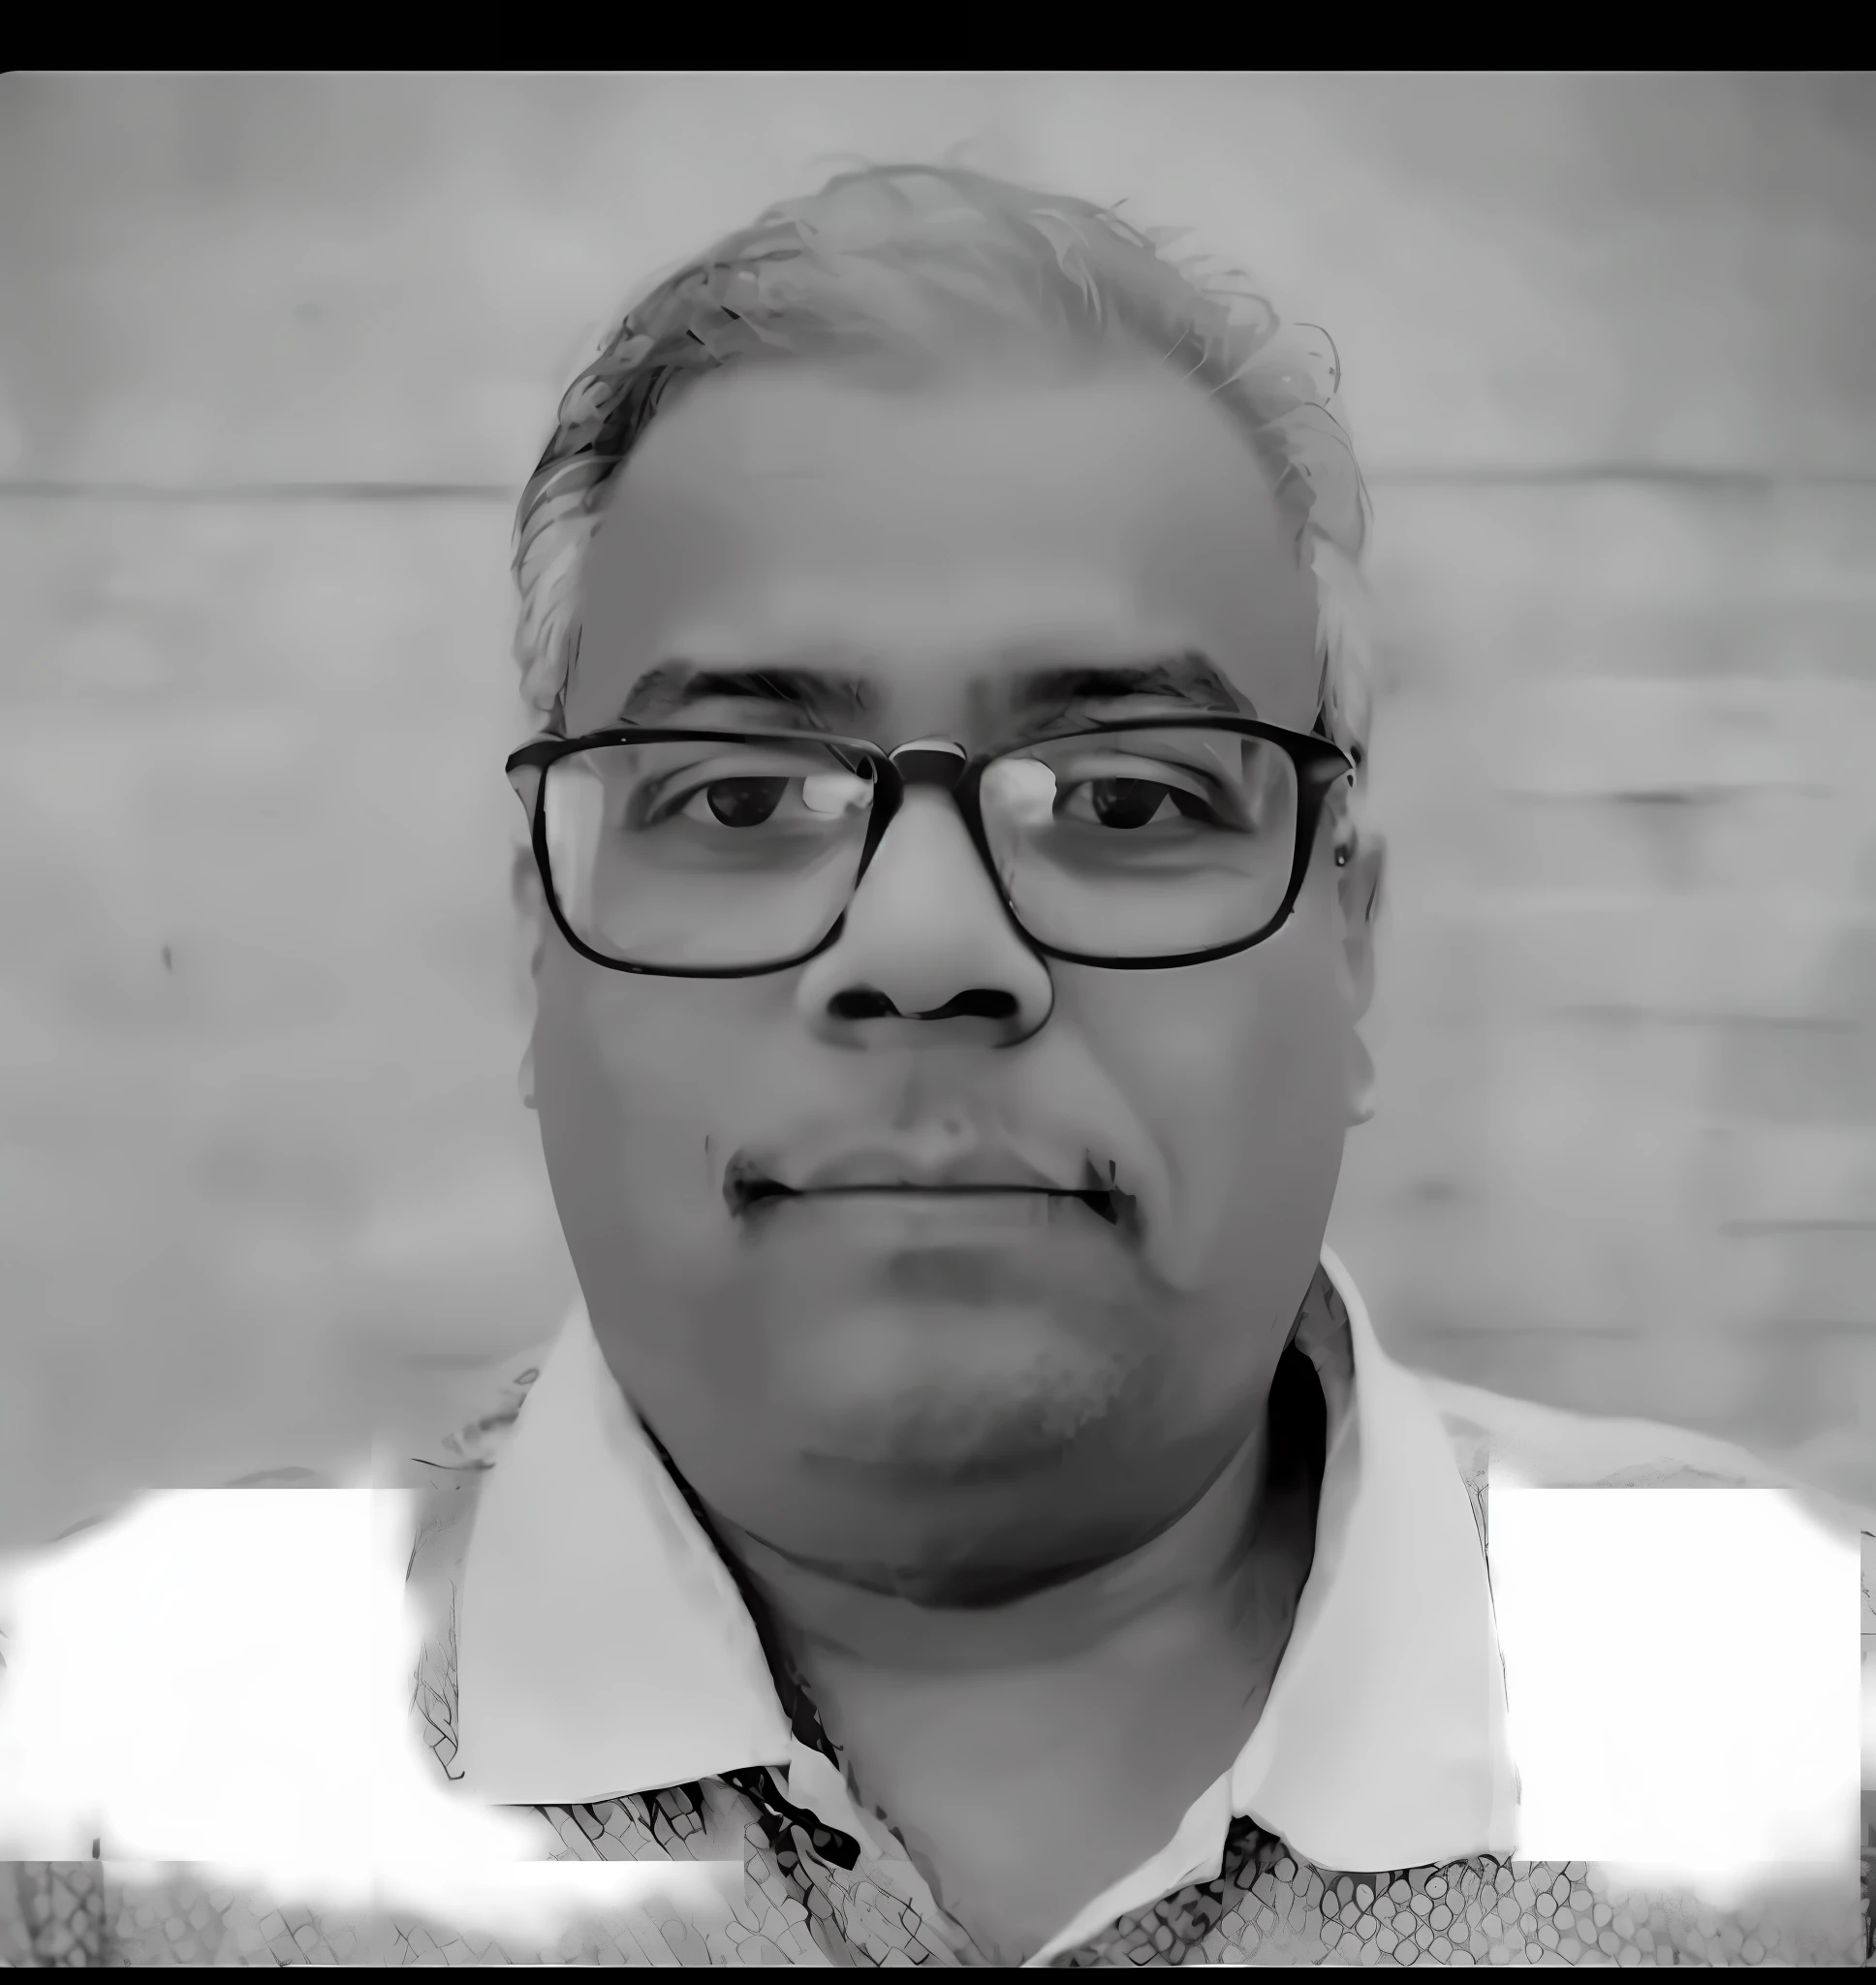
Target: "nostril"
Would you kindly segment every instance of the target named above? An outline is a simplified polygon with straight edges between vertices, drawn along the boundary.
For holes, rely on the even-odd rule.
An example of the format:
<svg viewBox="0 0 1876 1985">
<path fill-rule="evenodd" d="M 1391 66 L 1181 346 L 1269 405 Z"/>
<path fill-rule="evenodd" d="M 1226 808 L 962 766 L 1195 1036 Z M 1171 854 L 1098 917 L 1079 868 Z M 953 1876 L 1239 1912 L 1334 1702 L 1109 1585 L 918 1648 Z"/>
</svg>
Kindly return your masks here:
<svg viewBox="0 0 1876 1985">
<path fill-rule="evenodd" d="M 986 989 L 972 989 L 958 994 L 939 1008 L 921 1012 L 917 1017 L 924 1022 L 966 1017 L 1002 1021 L 1014 1019 L 1019 1010 L 1016 997 L 1005 991 Z"/>
<path fill-rule="evenodd" d="M 862 988 L 835 992 L 829 1001 L 829 1012 L 836 1019 L 843 1021 L 858 1021 L 899 1017 L 899 1011 L 888 996 L 874 989 Z"/>
<path fill-rule="evenodd" d="M 938 1008 L 916 1012 L 912 1017 L 924 1022 L 970 1018 L 1006 1022 L 1016 1019 L 1020 1011 L 1018 999 L 1007 991 L 979 988 L 960 992 Z M 838 992 L 827 1002 L 829 1015 L 842 1023 L 904 1017 L 892 999 L 875 988 L 864 987 Z"/>
</svg>

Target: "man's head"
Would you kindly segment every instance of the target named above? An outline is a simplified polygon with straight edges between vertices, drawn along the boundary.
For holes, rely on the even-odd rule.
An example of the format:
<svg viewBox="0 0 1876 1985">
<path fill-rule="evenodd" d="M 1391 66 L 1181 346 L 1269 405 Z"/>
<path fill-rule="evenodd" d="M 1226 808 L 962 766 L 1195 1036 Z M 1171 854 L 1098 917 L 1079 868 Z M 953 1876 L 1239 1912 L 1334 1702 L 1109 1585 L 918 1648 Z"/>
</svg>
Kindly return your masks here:
<svg viewBox="0 0 1876 1985">
<path fill-rule="evenodd" d="M 1380 843 L 1359 832 L 1346 779 L 1329 795 L 1289 919 L 1254 948 L 1171 969 L 1064 963 L 1027 942 L 945 793 L 909 790 L 828 948 L 790 969 L 733 979 L 640 975 L 583 958 L 544 914 L 534 886 L 535 1101 L 559 1211 L 596 1330 L 624 1390 L 712 1510 L 785 1554 L 934 1600 L 969 1597 L 1118 1555 L 1174 1520 L 1259 1426 L 1276 1362 L 1310 1278 L 1369 1066 L 1355 1031 L 1369 995 Z M 1367 699 L 1349 606 L 1364 514 L 1358 473 L 1305 353 L 1287 350 L 1266 306 L 1200 284 L 1111 215 L 955 172 L 917 168 L 850 174 L 720 245 L 641 300 L 569 395 L 518 522 L 526 692 L 569 738 L 633 720 L 739 729 L 820 723 L 889 750 L 937 738 L 982 752 L 1044 725 L 1214 712 L 1329 736 L 1360 762 Z M 735 835 L 735 808 L 698 819 L 708 835 Z"/>
</svg>

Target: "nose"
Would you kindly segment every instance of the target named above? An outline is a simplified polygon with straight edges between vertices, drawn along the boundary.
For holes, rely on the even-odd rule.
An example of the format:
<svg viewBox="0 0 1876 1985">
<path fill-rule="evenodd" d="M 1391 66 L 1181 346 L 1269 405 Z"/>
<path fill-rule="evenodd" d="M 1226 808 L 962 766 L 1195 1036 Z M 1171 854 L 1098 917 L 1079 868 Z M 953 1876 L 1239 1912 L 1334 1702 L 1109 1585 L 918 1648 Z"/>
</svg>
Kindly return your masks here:
<svg viewBox="0 0 1876 1985">
<path fill-rule="evenodd" d="M 1014 1045 L 1040 1029 L 1052 1008 L 1053 985 L 1047 966 L 1015 929 L 947 792 L 922 781 L 910 785 L 847 912 L 840 938 L 803 969 L 797 997 L 802 1016 L 818 1038 L 853 1048 L 972 1042 L 997 1047 Z"/>
</svg>

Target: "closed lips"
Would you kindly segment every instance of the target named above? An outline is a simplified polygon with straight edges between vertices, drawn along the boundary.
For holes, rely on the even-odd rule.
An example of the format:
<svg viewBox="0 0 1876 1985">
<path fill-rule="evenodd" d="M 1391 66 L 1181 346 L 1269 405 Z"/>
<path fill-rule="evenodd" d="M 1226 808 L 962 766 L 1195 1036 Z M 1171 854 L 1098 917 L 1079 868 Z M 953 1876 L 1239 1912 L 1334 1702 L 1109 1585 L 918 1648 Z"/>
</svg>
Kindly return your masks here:
<svg viewBox="0 0 1876 1985">
<path fill-rule="evenodd" d="M 1019 1160 L 983 1161 L 933 1173 L 882 1154 L 861 1152 L 810 1169 L 797 1184 L 786 1183 L 741 1153 L 727 1168 L 723 1186 L 725 1201 L 733 1214 L 739 1217 L 758 1207 L 796 1198 L 843 1194 L 940 1194 L 982 1195 L 1022 1193 L 1079 1200 L 1110 1224 L 1136 1224 L 1136 1207 L 1131 1195 L 1103 1181 L 1091 1158 L 1085 1159 L 1083 1177 L 1079 1183 L 1066 1184 L 1045 1179 Z"/>
</svg>

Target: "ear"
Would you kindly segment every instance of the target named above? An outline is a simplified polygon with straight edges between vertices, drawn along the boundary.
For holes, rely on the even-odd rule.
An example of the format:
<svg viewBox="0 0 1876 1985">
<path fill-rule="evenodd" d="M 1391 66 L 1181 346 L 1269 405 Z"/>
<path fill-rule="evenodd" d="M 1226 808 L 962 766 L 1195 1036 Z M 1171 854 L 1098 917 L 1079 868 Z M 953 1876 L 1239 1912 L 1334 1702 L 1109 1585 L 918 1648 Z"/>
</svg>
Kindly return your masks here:
<svg viewBox="0 0 1876 1985">
<path fill-rule="evenodd" d="M 536 1109 L 533 1031 L 531 1027 L 517 1071 L 516 1086 L 518 1100 L 523 1108 L 532 1111 Z"/>
<path fill-rule="evenodd" d="M 516 849 L 511 871 L 511 894 L 515 916 L 516 952 L 514 991 L 520 1011 L 528 1026 L 527 1042 L 517 1074 L 517 1092 L 523 1108 L 534 1109 L 534 1032 L 538 1017 L 534 984 L 547 939 L 549 921 L 532 850 L 524 843 Z"/>
<path fill-rule="evenodd" d="M 1336 880 L 1342 918 L 1342 938 L 1350 1006 L 1348 1102 L 1350 1126 L 1368 1121 L 1374 1113 L 1375 1065 L 1361 1029 L 1373 997 L 1376 962 L 1375 938 L 1387 860 L 1386 838 L 1368 828 L 1350 825 L 1338 835 Z"/>
</svg>

